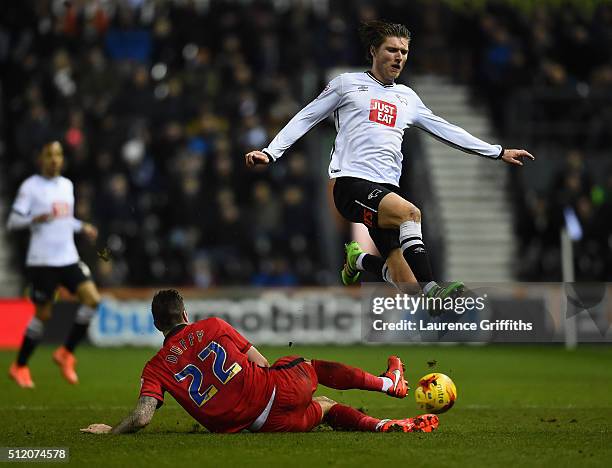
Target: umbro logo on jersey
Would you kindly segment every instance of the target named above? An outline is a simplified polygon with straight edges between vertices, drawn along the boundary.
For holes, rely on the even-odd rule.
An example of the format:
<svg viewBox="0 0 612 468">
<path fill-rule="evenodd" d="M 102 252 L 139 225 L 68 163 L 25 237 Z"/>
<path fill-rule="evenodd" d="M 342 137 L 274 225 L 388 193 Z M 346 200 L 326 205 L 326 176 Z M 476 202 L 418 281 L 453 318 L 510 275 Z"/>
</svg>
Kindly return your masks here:
<svg viewBox="0 0 612 468">
<path fill-rule="evenodd" d="M 425 253 L 425 249 L 421 247 L 418 247 L 414 249 L 413 253 Z"/>
<path fill-rule="evenodd" d="M 365 85 L 361 85 L 359 86 L 358 86 L 357 90 L 360 91 L 368 91 L 369 87 Z"/>
<path fill-rule="evenodd" d="M 367 197 L 369 200 L 375 198 L 382 193 L 382 190 L 378 189 L 374 189 Z"/>
<path fill-rule="evenodd" d="M 331 169 L 331 171 L 329 172 L 333 173 L 337 173 L 341 172 L 341 169 Z"/>
</svg>

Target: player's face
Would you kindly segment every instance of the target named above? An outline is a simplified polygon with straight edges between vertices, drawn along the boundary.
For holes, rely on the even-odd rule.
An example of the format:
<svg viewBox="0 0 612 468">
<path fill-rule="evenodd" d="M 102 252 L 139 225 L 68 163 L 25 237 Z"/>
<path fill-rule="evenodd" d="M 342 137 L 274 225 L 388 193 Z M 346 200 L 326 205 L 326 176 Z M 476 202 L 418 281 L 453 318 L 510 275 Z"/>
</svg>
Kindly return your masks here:
<svg viewBox="0 0 612 468">
<path fill-rule="evenodd" d="M 40 158 L 42 175 L 46 177 L 55 177 L 60 175 L 64 161 L 63 150 L 61 144 L 58 142 L 54 142 L 45 147 L 45 148 L 42 152 Z"/>
<path fill-rule="evenodd" d="M 407 38 L 395 37 L 387 37 L 383 43 L 378 48 L 372 50 L 373 61 L 372 72 L 377 78 L 385 83 L 391 83 L 397 78 L 403 69 L 406 62 L 409 48 L 409 43 Z"/>
</svg>

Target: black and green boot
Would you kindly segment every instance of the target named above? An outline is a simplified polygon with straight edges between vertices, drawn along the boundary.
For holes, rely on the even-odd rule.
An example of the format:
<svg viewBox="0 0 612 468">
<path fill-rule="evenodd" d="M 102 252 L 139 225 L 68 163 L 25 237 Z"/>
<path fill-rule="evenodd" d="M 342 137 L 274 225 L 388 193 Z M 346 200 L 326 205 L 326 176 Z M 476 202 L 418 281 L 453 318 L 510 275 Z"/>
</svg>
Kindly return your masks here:
<svg viewBox="0 0 612 468">
<path fill-rule="evenodd" d="M 452 282 L 445 285 L 439 285 L 437 284 L 430 289 L 427 294 L 425 298 L 439 299 L 443 300 L 449 298 L 455 299 L 456 298 L 462 296 L 465 291 L 465 286 L 463 282 L 455 281 L 457 282 Z M 431 316 L 438 316 L 446 310 L 444 309 L 439 309 L 435 307 L 431 309 L 428 309 L 428 311 Z"/>
<path fill-rule="evenodd" d="M 345 263 L 343 268 L 340 273 L 342 282 L 345 286 L 351 285 L 357 282 L 361 275 L 361 271 L 357 270 L 356 262 L 360 254 L 364 253 L 357 241 L 352 241 L 345 245 Z"/>
</svg>

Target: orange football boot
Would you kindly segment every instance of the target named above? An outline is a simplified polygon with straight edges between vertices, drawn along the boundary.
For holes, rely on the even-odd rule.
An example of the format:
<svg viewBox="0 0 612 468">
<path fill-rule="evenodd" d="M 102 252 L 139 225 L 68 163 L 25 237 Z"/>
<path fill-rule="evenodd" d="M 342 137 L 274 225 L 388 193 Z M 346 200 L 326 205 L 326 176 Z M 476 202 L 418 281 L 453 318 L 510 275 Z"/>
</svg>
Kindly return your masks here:
<svg viewBox="0 0 612 468">
<path fill-rule="evenodd" d="M 384 421 L 382 425 L 379 428 L 379 432 L 432 432 L 438 428 L 439 420 L 437 416 L 433 414 L 425 414 L 412 418 L 393 420 L 393 419 Z"/>
<path fill-rule="evenodd" d="M 53 360 L 60 368 L 62 375 L 69 383 L 74 385 L 78 383 L 78 377 L 76 373 L 75 368 L 77 361 L 73 353 L 69 352 L 64 346 L 60 346 L 53 354 Z"/>
<path fill-rule="evenodd" d="M 388 366 L 387 371 L 380 377 L 387 377 L 392 380 L 393 384 L 386 392 L 389 395 L 398 398 L 405 398 L 409 389 L 408 382 L 405 380 L 404 375 L 405 367 L 400 358 L 396 356 L 390 356 L 388 359 Z"/>
<path fill-rule="evenodd" d="M 16 382 L 19 387 L 24 388 L 34 388 L 35 386 L 32 380 L 29 368 L 27 365 L 22 366 L 18 366 L 16 362 L 10 365 L 9 372 L 9 376 Z"/>
</svg>

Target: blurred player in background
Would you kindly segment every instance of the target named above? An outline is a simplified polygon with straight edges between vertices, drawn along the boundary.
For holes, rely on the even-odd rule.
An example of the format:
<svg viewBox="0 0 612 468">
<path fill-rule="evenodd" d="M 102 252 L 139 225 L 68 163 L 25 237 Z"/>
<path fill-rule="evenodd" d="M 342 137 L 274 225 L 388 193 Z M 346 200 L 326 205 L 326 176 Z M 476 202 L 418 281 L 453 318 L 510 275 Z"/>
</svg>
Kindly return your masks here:
<svg viewBox="0 0 612 468">
<path fill-rule="evenodd" d="M 309 360 L 296 356 L 282 357 L 270 367 L 266 358 L 229 324 L 217 318 L 210 318 L 189 324 L 183 300 L 177 290 L 165 290 L 157 293 L 151 302 L 155 327 L 165 334 L 163 347 L 145 366 L 142 374 L 140 396 L 135 410 L 114 428 L 105 424 L 93 424 L 80 431 L 94 433 L 129 433 L 138 431 L 150 422 L 156 409 L 163 404 L 165 391 L 169 393 L 191 416 L 210 431 L 229 433 L 247 429 L 253 432 L 307 432 L 324 421 L 336 429 L 382 432 L 396 431 L 409 432 L 431 432 L 438 427 L 438 418 L 434 415 L 424 415 L 400 420 L 372 418 L 353 408 L 337 403 L 329 398 L 312 396 L 319 383 L 335 389 L 358 389 L 382 392 L 398 398 L 405 398 L 408 389 L 401 360 L 395 356 L 389 357 L 387 370 L 380 378 L 356 368 L 339 363 L 319 360 Z"/>
<path fill-rule="evenodd" d="M 399 187 L 403 156 L 401 150 L 404 130 L 410 127 L 420 128 L 446 144 L 468 153 L 520 166 L 522 158 L 535 158 L 525 150 L 507 149 L 483 141 L 432 113 L 410 87 L 395 83 L 406 63 L 411 35 L 404 25 L 371 20 L 361 26 L 360 33 L 371 67 L 370 71 L 343 74 L 333 79 L 316 99 L 295 115 L 265 149 L 246 153 L 246 165 L 267 164 L 280 158 L 288 148 L 319 122 L 333 113 L 337 134 L 331 153 L 329 177 L 335 180 L 333 192 L 336 208 L 347 220 L 365 225 L 383 258 L 365 253 L 355 241 L 346 246 L 346 263 L 341 273 L 343 284 L 348 285 L 357 282 L 361 271 L 368 271 L 393 284 L 418 282 L 427 296 L 443 298 L 460 294 L 464 288 L 463 283 L 457 281 L 442 287 L 434 281 L 427 250 L 423 242 L 420 210 L 402 196 Z"/>
<path fill-rule="evenodd" d="M 78 297 L 80 305 L 73 325 L 64 344 L 53 353 L 53 359 L 60 368 L 64 378 L 71 384 L 79 383 L 75 369 L 76 361 L 73 351 L 84 336 L 100 301 L 100 295 L 92 279 L 89 268 L 80 260 L 74 241 L 74 232 L 82 232 L 93 242 L 97 237 L 98 231 L 93 225 L 74 219 L 74 193 L 72 181 L 60 175 L 65 161 L 62 146 L 58 141 L 52 141 L 43 147 L 38 159 L 41 174 L 31 176 L 22 183 L 12 207 L 7 226 L 11 230 L 29 228 L 31 234 L 26 262 L 26 272 L 31 298 L 35 305 L 35 315 L 28 325 L 16 362 L 10 366 L 9 374 L 21 388 L 34 388 L 27 362 L 43 335 L 44 323 L 50 318 L 57 286 L 62 285 Z"/>
</svg>

